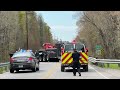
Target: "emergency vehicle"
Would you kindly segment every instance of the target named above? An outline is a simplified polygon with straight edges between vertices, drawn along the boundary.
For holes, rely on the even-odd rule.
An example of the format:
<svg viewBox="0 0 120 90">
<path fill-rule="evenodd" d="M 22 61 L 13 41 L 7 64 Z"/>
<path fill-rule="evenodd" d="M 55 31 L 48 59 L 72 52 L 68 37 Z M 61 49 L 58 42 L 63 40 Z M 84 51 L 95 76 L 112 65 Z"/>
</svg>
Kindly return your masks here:
<svg viewBox="0 0 120 90">
<path fill-rule="evenodd" d="M 79 52 L 81 56 L 79 60 L 80 64 L 81 62 L 81 67 L 85 70 L 83 71 L 88 71 L 88 58 L 87 51 L 89 50 L 86 50 L 85 45 L 81 43 L 74 43 L 76 42 L 72 43 L 64 44 L 64 46 L 60 49 L 62 50 L 61 53 L 61 72 L 64 72 L 65 71 L 65 67 L 72 67 L 73 58 L 72 57 L 73 50 L 74 48 Z"/>
</svg>

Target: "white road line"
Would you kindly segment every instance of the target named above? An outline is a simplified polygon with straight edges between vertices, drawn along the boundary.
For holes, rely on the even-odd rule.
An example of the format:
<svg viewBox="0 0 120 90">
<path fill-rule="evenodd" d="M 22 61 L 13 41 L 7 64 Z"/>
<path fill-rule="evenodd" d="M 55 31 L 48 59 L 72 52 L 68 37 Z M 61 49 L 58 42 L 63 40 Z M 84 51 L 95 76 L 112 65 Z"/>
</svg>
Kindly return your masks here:
<svg viewBox="0 0 120 90">
<path fill-rule="evenodd" d="M 91 66 L 89 64 L 89 67 L 96 71 L 96 72 L 102 76 L 106 79 L 110 79 L 109 78 L 105 76 L 101 73 Z"/>
</svg>

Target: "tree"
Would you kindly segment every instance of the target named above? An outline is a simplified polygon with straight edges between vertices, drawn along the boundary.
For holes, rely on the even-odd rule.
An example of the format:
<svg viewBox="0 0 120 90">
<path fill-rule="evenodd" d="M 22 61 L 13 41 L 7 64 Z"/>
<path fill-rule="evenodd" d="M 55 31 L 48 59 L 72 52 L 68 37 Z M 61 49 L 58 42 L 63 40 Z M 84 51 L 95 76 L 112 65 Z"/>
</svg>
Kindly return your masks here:
<svg viewBox="0 0 120 90">
<path fill-rule="evenodd" d="M 120 50 L 117 50 L 120 44 L 118 44 L 118 39 L 117 39 L 119 36 L 118 32 L 120 32 L 119 27 L 119 23 L 120 25 L 119 19 L 118 19 L 120 14 L 118 13 L 120 12 L 112 11 L 84 11 L 82 15 L 84 15 L 78 20 L 77 24 L 79 28 L 79 31 L 78 36 L 79 36 L 85 39 L 87 43 L 91 50 L 92 50 L 92 47 L 90 46 L 94 46 L 93 47 L 97 44 L 101 44 L 104 49 L 104 55 L 101 57 L 106 58 L 118 58 L 118 51 Z M 92 51 L 92 55 L 93 54 L 96 52 Z M 94 40 L 95 42 L 92 41 Z M 80 31 L 81 30 L 83 31 Z"/>
</svg>

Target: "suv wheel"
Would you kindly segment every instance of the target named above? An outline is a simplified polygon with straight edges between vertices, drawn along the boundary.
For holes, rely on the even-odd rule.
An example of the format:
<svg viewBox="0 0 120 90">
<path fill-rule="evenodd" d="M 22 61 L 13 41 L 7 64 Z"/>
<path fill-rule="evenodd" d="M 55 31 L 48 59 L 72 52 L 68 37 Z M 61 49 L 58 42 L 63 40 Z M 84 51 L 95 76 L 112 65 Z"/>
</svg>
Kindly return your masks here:
<svg viewBox="0 0 120 90">
<path fill-rule="evenodd" d="M 34 67 L 32 70 L 34 72 L 36 72 L 36 63 Z"/>
</svg>

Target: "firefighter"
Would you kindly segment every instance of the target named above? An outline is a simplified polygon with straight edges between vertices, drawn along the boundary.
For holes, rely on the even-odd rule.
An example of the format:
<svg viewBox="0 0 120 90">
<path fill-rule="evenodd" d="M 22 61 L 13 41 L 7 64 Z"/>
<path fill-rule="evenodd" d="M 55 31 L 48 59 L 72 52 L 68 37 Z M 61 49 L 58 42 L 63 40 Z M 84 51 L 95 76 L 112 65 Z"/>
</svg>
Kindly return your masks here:
<svg viewBox="0 0 120 90">
<path fill-rule="evenodd" d="M 76 49 L 75 48 L 73 54 L 72 52 L 73 64 L 73 75 L 76 76 L 76 67 L 79 74 L 80 77 L 81 75 L 80 66 L 81 66 L 79 61 L 80 55 L 79 51 L 78 53 Z"/>
<path fill-rule="evenodd" d="M 36 49 L 35 54 L 36 58 L 39 60 L 39 53 Z"/>
</svg>

